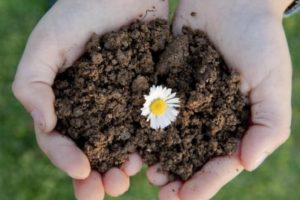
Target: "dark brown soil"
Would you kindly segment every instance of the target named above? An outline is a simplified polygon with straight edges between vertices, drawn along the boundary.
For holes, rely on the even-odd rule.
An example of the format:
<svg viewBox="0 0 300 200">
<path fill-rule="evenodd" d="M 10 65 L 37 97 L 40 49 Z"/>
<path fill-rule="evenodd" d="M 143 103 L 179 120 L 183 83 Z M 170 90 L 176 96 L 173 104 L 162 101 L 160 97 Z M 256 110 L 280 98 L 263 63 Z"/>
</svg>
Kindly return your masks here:
<svg viewBox="0 0 300 200">
<path fill-rule="evenodd" d="M 92 168 L 102 173 L 113 167 L 122 165 L 126 160 L 129 153 L 137 151 L 148 165 L 160 162 L 163 170 L 169 172 L 171 178 L 186 180 L 211 159 L 217 156 L 228 155 L 234 153 L 237 147 L 237 141 L 241 139 L 247 127 L 249 108 L 246 98 L 239 93 L 240 76 L 227 68 L 220 55 L 210 43 L 205 35 L 199 31 L 194 31 L 184 28 L 184 35 L 178 36 L 172 36 L 168 23 L 163 20 L 158 19 L 147 24 L 140 22 L 136 22 L 116 32 L 109 33 L 101 37 L 94 35 L 87 45 L 87 52 L 70 68 L 58 76 L 53 87 L 55 92 L 56 99 L 55 106 L 58 118 L 57 130 L 73 139 L 86 154 L 91 162 Z M 177 120 L 164 130 L 152 130 L 141 113 L 144 101 L 143 95 L 148 94 L 151 85 L 163 85 L 175 91 L 181 102 L 180 111 Z"/>
</svg>

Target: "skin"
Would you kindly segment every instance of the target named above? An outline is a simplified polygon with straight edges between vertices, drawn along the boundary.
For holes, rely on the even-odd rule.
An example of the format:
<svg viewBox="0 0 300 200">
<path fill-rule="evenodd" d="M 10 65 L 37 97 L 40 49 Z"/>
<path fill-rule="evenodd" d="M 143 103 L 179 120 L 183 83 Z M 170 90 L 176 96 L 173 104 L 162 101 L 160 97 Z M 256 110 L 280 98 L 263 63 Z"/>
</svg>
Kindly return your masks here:
<svg viewBox="0 0 300 200">
<path fill-rule="evenodd" d="M 54 95 L 51 87 L 55 78 L 56 74 L 64 70 L 68 67 L 83 53 L 86 43 L 94 32 L 100 34 L 114 30 L 132 21 L 142 15 L 143 20 L 150 20 L 158 17 L 168 19 L 168 2 L 159 0 L 113 0 L 59 0 L 40 21 L 33 31 L 27 43 L 26 48 L 19 64 L 13 85 L 13 91 L 18 100 L 22 103 L 28 112 L 32 115 L 34 122 L 37 141 L 41 149 L 49 158 L 53 164 L 73 178 L 75 194 L 78 200 L 86 200 L 103 199 L 105 191 L 109 196 L 119 196 L 128 190 L 129 186 L 129 176 L 135 175 L 142 168 L 142 159 L 136 154 L 130 155 L 128 162 L 123 165 L 120 169 L 115 168 L 102 175 L 92 171 L 87 158 L 75 144 L 69 139 L 61 135 L 53 130 L 57 120 L 54 109 Z M 144 17 L 147 10 L 155 10 L 155 12 L 150 12 Z"/>
<path fill-rule="evenodd" d="M 240 149 L 236 155 L 217 158 L 208 163 L 188 181 L 184 183 L 178 181 L 167 184 L 166 175 L 158 173 L 156 169 L 159 165 L 151 166 L 147 173 L 150 182 L 160 187 L 159 200 L 204 200 L 209 199 L 218 192 L 220 188 L 234 178 L 244 169 L 251 171 L 258 167 L 269 154 L 289 138 L 291 118 L 291 62 L 287 44 L 282 24 L 282 14 L 292 0 L 275 1 L 271 0 L 228 0 L 224 1 L 214 0 L 182 0 L 179 5 L 173 25 L 174 33 L 179 34 L 183 25 L 187 25 L 206 32 L 215 46 L 219 49 L 228 65 L 239 72 L 242 77 L 241 91 L 249 96 L 252 110 L 252 124 L 241 142 Z M 140 169 L 142 165 L 142 159 L 136 154 L 130 155 L 130 160 L 119 169 L 113 168 L 103 175 L 91 170 L 87 158 L 76 146 L 72 141 L 53 130 L 57 120 L 55 115 L 53 103 L 54 97 L 51 86 L 57 73 L 66 69 L 83 53 L 85 44 L 93 32 L 100 34 L 117 29 L 123 25 L 128 23 L 155 6 L 156 12 L 149 12 L 145 20 L 150 20 L 159 17 L 167 19 L 168 11 L 167 1 L 155 0 L 87 0 L 60 0 L 42 19 L 31 34 L 22 58 L 20 62 L 13 86 L 14 94 L 32 116 L 34 121 L 37 141 L 42 150 L 57 167 L 65 172 L 74 179 L 73 183 L 76 198 L 80 200 L 103 199 L 105 192 L 112 196 L 119 196 L 129 189 L 129 176 L 135 175 Z M 197 14 L 191 17 L 191 12 Z"/>
<path fill-rule="evenodd" d="M 271 153 L 288 139 L 290 133 L 291 113 L 291 78 L 292 74 L 290 56 L 282 24 L 282 19 L 284 11 L 291 1 L 256 0 L 252 1 L 244 0 L 228 0 L 224 1 L 214 0 L 181 0 L 173 25 L 175 33 L 179 34 L 183 25 L 187 25 L 206 32 L 215 46 L 219 49 L 228 65 L 240 73 L 242 77 L 241 84 L 241 91 L 249 96 L 251 105 L 251 125 L 241 143 L 239 152 L 233 156 L 217 158 L 208 163 L 188 181 L 184 183 L 177 182 L 166 184 L 165 174 L 160 174 L 150 168 L 147 174 L 151 182 L 161 187 L 159 195 L 160 200 L 206 200 L 211 198 L 227 183 L 235 177 L 244 169 L 251 171 L 257 168 L 264 160 Z M 196 13 L 193 17 L 192 12 Z"/>
</svg>

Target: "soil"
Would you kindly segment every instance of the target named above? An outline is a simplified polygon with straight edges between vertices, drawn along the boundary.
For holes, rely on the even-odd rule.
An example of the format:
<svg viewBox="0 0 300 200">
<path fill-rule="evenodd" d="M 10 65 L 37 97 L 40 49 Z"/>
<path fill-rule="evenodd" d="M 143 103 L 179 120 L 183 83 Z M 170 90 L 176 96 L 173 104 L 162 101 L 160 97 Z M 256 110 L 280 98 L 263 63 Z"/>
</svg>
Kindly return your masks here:
<svg viewBox="0 0 300 200">
<path fill-rule="evenodd" d="M 72 138 L 88 157 L 93 169 L 103 173 L 113 167 L 120 167 L 127 159 L 129 153 L 138 152 L 147 164 L 151 165 L 160 162 L 162 166 L 162 170 L 170 175 L 170 180 L 178 179 L 187 180 L 206 163 L 217 156 L 230 155 L 236 151 L 238 142 L 243 136 L 248 124 L 249 110 L 248 99 L 239 93 L 240 79 L 239 74 L 227 68 L 221 56 L 209 41 L 205 34 L 199 30 L 194 31 L 185 27 L 181 36 L 173 36 L 167 21 L 157 19 L 148 23 L 137 21 L 115 32 L 111 32 L 101 36 L 94 34 L 87 45 L 86 53 L 68 69 L 57 76 L 53 87 L 56 98 L 55 105 L 58 121 L 56 129 L 61 133 Z M 176 121 L 164 130 L 155 130 L 150 128 L 149 123 L 140 113 L 144 103 L 144 95 L 148 94 L 151 85 L 163 85 L 173 90 L 180 99 L 180 111 Z"/>
</svg>

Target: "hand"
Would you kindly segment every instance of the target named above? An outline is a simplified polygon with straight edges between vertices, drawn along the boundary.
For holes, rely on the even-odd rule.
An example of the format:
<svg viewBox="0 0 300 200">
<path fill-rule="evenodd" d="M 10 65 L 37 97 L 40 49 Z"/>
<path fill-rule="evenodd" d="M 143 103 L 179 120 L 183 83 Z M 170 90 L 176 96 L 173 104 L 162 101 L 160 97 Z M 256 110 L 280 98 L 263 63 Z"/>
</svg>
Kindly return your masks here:
<svg viewBox="0 0 300 200">
<path fill-rule="evenodd" d="M 103 199 L 104 191 L 111 196 L 118 196 L 127 190 L 129 186 L 129 176 L 136 174 L 141 169 L 142 163 L 141 158 L 136 154 L 130 155 L 129 160 L 121 169 L 114 168 L 110 170 L 103 176 L 95 172 L 91 172 L 89 161 L 80 149 L 69 139 L 54 131 L 57 119 L 55 114 L 54 105 L 54 95 L 51 87 L 57 73 L 62 71 L 69 67 L 83 52 L 86 44 L 93 32 L 100 34 L 116 29 L 145 14 L 147 9 L 153 10 L 154 5 L 157 12 L 148 12 L 146 21 L 158 17 L 168 19 L 168 2 L 159 0 L 113 0 L 60 0 L 54 6 L 41 20 L 32 33 L 29 39 L 23 56 L 20 62 L 13 86 L 13 91 L 15 95 L 33 117 L 37 141 L 40 147 L 43 151 L 56 166 L 65 172 L 74 179 L 74 188 L 77 199 L 84 200 Z"/>
<path fill-rule="evenodd" d="M 159 174 L 156 169 L 157 165 L 150 168 L 147 174 L 150 181 L 158 186 L 162 186 L 159 195 L 160 200 L 208 200 L 224 185 L 236 176 L 244 169 L 251 171 L 258 167 L 268 155 L 272 153 L 276 148 L 286 141 L 289 136 L 291 119 L 291 65 L 289 52 L 282 24 L 282 14 L 291 1 L 253 0 L 255 1 L 242 0 L 238 1 L 234 0 L 221 1 L 217 0 L 182 0 L 178 8 L 175 20 L 173 25 L 175 33 L 180 33 L 183 25 L 202 30 L 207 33 L 212 42 L 222 54 L 227 64 L 242 75 L 241 92 L 249 95 L 251 105 L 252 123 L 241 143 L 240 149 L 237 155 L 217 158 L 208 163 L 186 183 L 176 182 L 163 186 L 167 181 L 166 175 Z"/>
</svg>

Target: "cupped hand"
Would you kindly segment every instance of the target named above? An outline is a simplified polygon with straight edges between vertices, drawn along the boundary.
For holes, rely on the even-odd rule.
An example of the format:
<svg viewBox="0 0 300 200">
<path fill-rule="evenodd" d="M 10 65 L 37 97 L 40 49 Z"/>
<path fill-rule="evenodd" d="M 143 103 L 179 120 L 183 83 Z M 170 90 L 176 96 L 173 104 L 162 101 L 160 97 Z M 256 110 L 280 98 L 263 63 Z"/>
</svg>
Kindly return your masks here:
<svg viewBox="0 0 300 200">
<path fill-rule="evenodd" d="M 54 131 L 57 119 L 55 114 L 54 105 L 55 98 L 51 87 L 55 78 L 56 74 L 64 70 L 68 67 L 83 53 L 86 43 L 93 33 L 102 34 L 109 31 L 117 29 L 133 20 L 142 16 L 144 20 L 148 20 L 158 17 L 167 19 L 168 15 L 168 1 L 154 0 L 81 0 L 59 0 L 41 20 L 33 31 L 28 41 L 25 51 L 19 64 L 13 85 L 13 91 L 16 97 L 33 117 L 37 141 L 41 149 L 58 168 L 65 172 L 74 179 L 74 188 L 77 199 L 84 200 L 103 199 L 104 193 L 105 192 L 112 196 L 117 196 L 127 191 L 129 184 L 129 177 L 135 174 L 141 169 L 142 163 L 141 158 L 136 154 L 129 155 L 129 161 L 120 168 L 122 169 L 114 168 L 110 170 L 105 174 L 101 175 L 91 170 L 89 162 L 87 158 L 79 148 L 69 139 Z"/>
<path fill-rule="evenodd" d="M 240 149 L 237 155 L 217 158 L 208 163 L 187 182 L 173 182 L 166 185 L 167 181 L 166 175 L 158 173 L 156 169 L 158 165 L 151 167 L 147 174 L 150 182 L 161 187 L 159 195 L 160 200 L 207 200 L 217 193 L 220 188 L 236 176 L 244 169 L 251 171 L 258 167 L 268 155 L 287 140 L 290 132 L 291 114 L 291 78 L 292 72 L 289 52 L 282 24 L 282 17 L 285 9 L 291 1 L 252 0 L 254 1 L 242 0 L 238 1 L 234 0 L 221 1 L 217 0 L 182 0 L 178 7 L 173 26 L 176 34 L 181 32 L 182 26 L 186 25 L 206 32 L 213 43 L 221 53 L 229 67 L 233 68 L 241 74 L 241 92 L 249 96 L 251 107 L 251 119 L 252 123 L 241 142 Z"/>
</svg>

